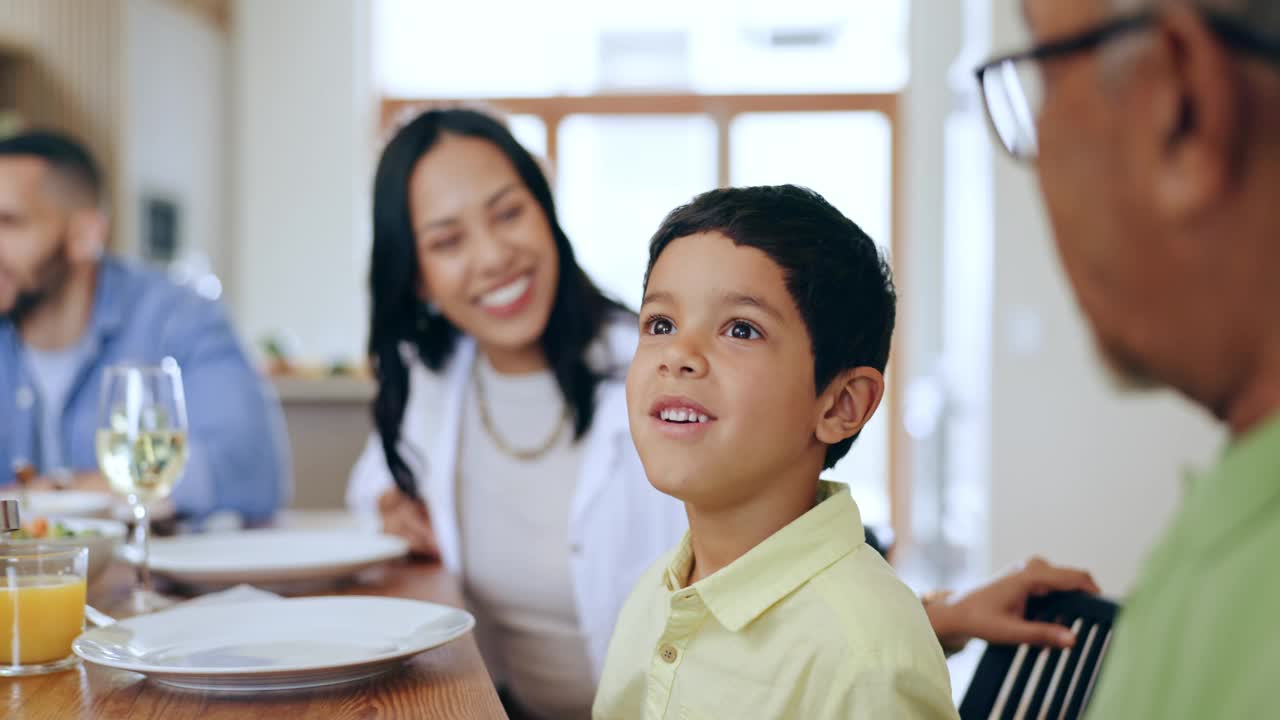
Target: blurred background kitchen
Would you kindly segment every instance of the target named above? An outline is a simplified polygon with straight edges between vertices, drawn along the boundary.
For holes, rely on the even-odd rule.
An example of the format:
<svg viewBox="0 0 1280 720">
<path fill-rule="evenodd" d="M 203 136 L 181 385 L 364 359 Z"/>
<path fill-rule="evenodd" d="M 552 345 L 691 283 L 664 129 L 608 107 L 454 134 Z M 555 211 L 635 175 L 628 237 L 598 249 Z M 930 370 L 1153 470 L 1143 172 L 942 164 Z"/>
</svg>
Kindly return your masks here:
<svg viewBox="0 0 1280 720">
<path fill-rule="evenodd" d="M 371 174 L 382 139 L 407 110 L 438 101 L 479 102 L 506 112 L 517 137 L 552 169 L 562 221 L 584 266 L 604 289 L 633 307 L 638 303 L 647 239 L 667 210 L 714 185 L 798 182 L 811 186 L 860 223 L 891 254 L 902 298 L 889 403 L 833 476 L 852 484 L 868 523 L 893 530 L 899 567 L 920 587 L 963 583 L 1036 553 L 1091 570 L 1108 595 L 1127 591 L 1144 550 L 1165 523 L 1187 468 L 1204 467 L 1222 440 L 1209 421 L 1169 394 L 1122 395 L 1110 387 L 1055 260 L 1031 174 L 1003 158 L 990 142 L 971 70 L 985 55 L 1022 44 L 1015 0 L 658 0 L 629 4 L 563 0 L 474 4 L 401 0 L 0 0 L 0 136 L 28 126 L 59 127 L 85 139 L 107 169 L 115 252 L 167 268 L 173 277 L 225 305 L 283 401 L 293 456 L 294 508 L 339 508 L 351 465 L 368 436 L 371 384 L 364 361 Z"/>
</svg>

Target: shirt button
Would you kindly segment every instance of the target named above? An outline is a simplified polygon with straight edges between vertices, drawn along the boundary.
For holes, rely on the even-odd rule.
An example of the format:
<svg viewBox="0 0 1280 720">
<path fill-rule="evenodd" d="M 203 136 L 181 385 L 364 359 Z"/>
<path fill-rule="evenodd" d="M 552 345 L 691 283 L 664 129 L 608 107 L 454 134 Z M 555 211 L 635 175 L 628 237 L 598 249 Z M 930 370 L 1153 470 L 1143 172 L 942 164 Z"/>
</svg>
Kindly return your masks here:
<svg viewBox="0 0 1280 720">
<path fill-rule="evenodd" d="M 25 386 L 20 386 L 17 391 L 15 400 L 18 408 L 24 410 L 30 409 L 34 404 L 35 399 L 33 390 L 29 387 Z"/>
<path fill-rule="evenodd" d="M 669 664 L 675 662 L 678 656 L 678 651 L 672 644 L 664 644 L 659 651 L 660 656 L 663 661 Z"/>
</svg>

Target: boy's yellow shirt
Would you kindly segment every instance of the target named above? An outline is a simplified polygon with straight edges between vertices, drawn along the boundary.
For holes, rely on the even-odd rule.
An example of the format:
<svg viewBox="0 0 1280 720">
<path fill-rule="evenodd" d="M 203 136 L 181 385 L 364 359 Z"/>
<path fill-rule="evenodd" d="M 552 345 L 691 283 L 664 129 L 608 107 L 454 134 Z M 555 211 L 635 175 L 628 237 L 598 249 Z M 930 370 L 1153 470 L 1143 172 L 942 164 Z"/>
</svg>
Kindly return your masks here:
<svg viewBox="0 0 1280 720">
<path fill-rule="evenodd" d="M 618 618 L 593 711 L 596 720 L 681 720 L 795 717 L 818 719 L 825 717 L 957 717 L 945 658 L 920 602 L 865 539 L 858 507 L 843 484 L 822 482 L 817 505 L 722 570 L 681 589 L 693 559 L 689 536 L 644 573 Z"/>
<path fill-rule="evenodd" d="M 671 720 L 798 718 L 956 718 L 945 659 L 920 602 L 875 550 L 865 543 L 860 514 L 846 486 L 822 481 L 817 505 L 725 568 L 683 589 L 693 559 L 689 536 L 645 572 L 621 612 L 610 647 L 593 710 L 595 720 Z"/>
</svg>

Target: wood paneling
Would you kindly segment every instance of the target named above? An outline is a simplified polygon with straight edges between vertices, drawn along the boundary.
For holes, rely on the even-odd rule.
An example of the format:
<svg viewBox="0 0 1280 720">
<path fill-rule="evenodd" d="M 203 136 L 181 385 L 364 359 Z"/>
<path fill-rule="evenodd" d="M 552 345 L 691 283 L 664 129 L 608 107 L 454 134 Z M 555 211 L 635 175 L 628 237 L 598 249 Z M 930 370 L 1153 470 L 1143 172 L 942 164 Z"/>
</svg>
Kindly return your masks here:
<svg viewBox="0 0 1280 720">
<path fill-rule="evenodd" d="M 0 0 L 0 46 L 14 49 L 24 57 L 15 73 L 13 92 L 24 123 L 62 129 L 83 139 L 97 156 L 109 181 L 117 180 L 116 143 L 119 119 L 122 3 L 117 0 Z"/>
<path fill-rule="evenodd" d="M 231 5 L 230 0 L 166 0 L 166 2 L 190 12 L 202 18 L 224 33 L 229 31 L 230 25 Z"/>
</svg>

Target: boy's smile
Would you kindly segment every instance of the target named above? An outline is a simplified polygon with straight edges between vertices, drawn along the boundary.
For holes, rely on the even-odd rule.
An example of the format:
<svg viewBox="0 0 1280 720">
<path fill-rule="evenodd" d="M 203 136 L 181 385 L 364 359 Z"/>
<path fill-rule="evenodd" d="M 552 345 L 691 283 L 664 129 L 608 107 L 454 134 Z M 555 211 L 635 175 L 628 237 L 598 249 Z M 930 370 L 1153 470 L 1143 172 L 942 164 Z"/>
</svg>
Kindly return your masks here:
<svg viewBox="0 0 1280 720">
<path fill-rule="evenodd" d="M 811 342 L 806 327 L 789 293 L 782 269 L 762 250 L 737 244 L 722 234 L 713 231 L 676 239 L 664 250 L 651 271 L 641 312 L 641 339 L 628 376 L 627 391 L 632 434 L 650 481 L 660 490 L 690 503 L 708 507 L 729 507 L 756 497 L 770 484 L 800 469 L 814 479 L 821 468 L 822 446 L 814 432 L 821 415 L 815 386 Z"/>
<path fill-rule="evenodd" d="M 650 420 L 660 432 L 673 439 L 691 438 L 700 436 L 717 418 L 712 412 L 699 403 L 685 396 L 662 396 L 655 401 L 650 412 Z"/>
</svg>

